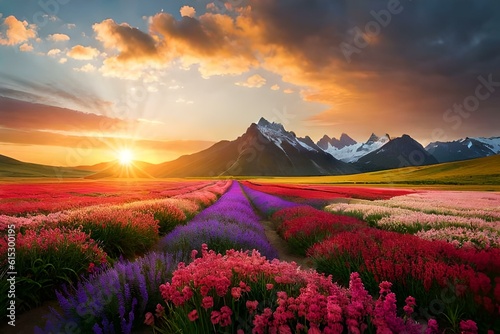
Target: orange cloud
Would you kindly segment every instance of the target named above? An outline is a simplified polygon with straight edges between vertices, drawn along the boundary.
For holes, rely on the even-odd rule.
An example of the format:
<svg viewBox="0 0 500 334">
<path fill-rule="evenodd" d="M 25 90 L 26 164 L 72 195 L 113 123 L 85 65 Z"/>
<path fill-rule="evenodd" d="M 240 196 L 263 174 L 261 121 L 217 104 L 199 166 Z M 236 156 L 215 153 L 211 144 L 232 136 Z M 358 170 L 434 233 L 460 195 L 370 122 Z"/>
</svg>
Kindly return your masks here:
<svg viewBox="0 0 500 334">
<path fill-rule="evenodd" d="M 79 68 L 73 68 L 75 71 L 80 72 L 84 72 L 86 73 L 95 71 L 96 67 L 89 63 Z"/>
<path fill-rule="evenodd" d="M 0 96 L 0 103 L 2 107 L 0 110 L 0 127 L 22 130 L 36 130 L 85 131 L 108 132 L 124 131 L 135 125 L 131 122 L 119 119 L 90 113 L 86 113 L 70 109 L 57 107 L 43 104 L 34 103 L 13 99 Z"/>
<path fill-rule="evenodd" d="M 23 43 L 25 44 L 20 45 L 19 50 L 23 52 L 30 52 L 34 50 L 33 45 L 32 45 L 28 43 Z"/>
<path fill-rule="evenodd" d="M 183 6 L 182 8 L 181 6 L 180 12 L 181 16 L 189 17 L 194 18 L 196 14 L 196 9 L 190 6 Z"/>
<path fill-rule="evenodd" d="M 19 21 L 16 17 L 11 15 L 5 18 L 1 26 L 6 26 L 6 30 L 5 34 L 0 31 L 0 45 L 15 45 L 23 43 L 31 39 L 35 39 L 37 35 L 36 28 L 38 27 L 34 24 L 30 24 L 26 21 Z"/>
<path fill-rule="evenodd" d="M 67 52 L 67 56 L 78 60 L 90 60 L 94 58 L 98 55 L 99 55 L 99 50 L 96 49 L 92 47 L 79 45 L 77 45 L 73 47 Z"/>
<path fill-rule="evenodd" d="M 270 89 L 275 91 L 280 90 L 280 86 L 278 84 L 274 84 L 274 85 L 270 87 Z"/>
<path fill-rule="evenodd" d="M 61 53 L 61 50 L 59 49 L 52 49 L 48 51 L 47 54 L 49 56 L 55 56 Z"/>
<path fill-rule="evenodd" d="M 55 42 L 65 41 L 69 41 L 70 39 L 70 37 L 68 35 L 59 33 L 54 33 L 56 34 L 52 34 L 47 37 L 47 40 Z"/>
<path fill-rule="evenodd" d="M 257 74 L 256 74 L 252 76 L 251 76 L 246 80 L 242 82 L 237 82 L 236 85 L 251 88 L 259 88 L 265 85 L 266 83 L 266 79 L 261 76 Z"/>
<path fill-rule="evenodd" d="M 100 70 L 105 76 L 118 77 L 128 79 L 137 79 L 143 76 L 143 71 L 152 66 L 159 67 L 159 57 L 156 42 L 153 37 L 125 23 L 117 24 L 112 19 L 108 19 L 93 25 L 93 29 L 96 34 L 96 39 L 103 43 L 104 47 L 112 52 L 116 52 L 116 55 L 112 55 L 106 58 L 103 65 Z"/>
</svg>

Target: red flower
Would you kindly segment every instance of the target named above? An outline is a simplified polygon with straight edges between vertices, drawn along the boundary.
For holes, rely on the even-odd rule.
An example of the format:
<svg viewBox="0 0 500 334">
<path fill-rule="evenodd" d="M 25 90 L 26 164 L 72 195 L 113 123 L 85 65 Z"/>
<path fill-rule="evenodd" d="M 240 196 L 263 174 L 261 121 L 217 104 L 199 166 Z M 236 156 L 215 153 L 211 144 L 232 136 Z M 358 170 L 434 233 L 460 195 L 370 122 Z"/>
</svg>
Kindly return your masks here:
<svg viewBox="0 0 500 334">
<path fill-rule="evenodd" d="M 199 318 L 197 310 L 195 310 L 197 309 L 193 310 L 188 314 L 188 318 L 190 321 L 194 321 Z"/>
<path fill-rule="evenodd" d="M 154 324 L 154 317 L 152 313 L 150 312 L 148 312 L 147 314 L 146 312 L 144 324 L 148 325 L 149 326 L 155 325 Z"/>
<path fill-rule="evenodd" d="M 214 303 L 213 298 L 209 296 L 207 296 L 202 299 L 202 306 L 204 309 L 208 309 L 212 307 L 213 307 Z"/>
</svg>

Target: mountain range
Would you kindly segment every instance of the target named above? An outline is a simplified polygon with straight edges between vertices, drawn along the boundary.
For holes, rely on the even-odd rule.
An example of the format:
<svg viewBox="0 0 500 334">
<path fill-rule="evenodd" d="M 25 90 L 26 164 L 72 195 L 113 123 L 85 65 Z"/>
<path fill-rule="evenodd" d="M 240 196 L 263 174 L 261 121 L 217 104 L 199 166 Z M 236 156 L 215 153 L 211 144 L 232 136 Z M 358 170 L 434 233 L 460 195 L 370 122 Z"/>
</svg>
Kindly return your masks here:
<svg viewBox="0 0 500 334">
<path fill-rule="evenodd" d="M 339 139 L 325 135 L 316 143 L 309 137 L 297 137 L 293 131 L 288 131 L 280 124 L 261 119 L 256 123 L 252 123 L 243 135 L 231 141 L 223 140 L 204 150 L 193 154 L 182 156 L 175 160 L 159 164 L 151 164 L 143 162 L 135 162 L 130 166 L 124 166 L 115 161 L 91 166 L 65 167 L 46 166 L 26 163 L 0 155 L 0 176 L 14 176 L 21 177 L 34 176 L 45 177 L 57 173 L 57 177 L 83 177 L 95 179 L 121 177 L 137 177 L 141 178 L 235 176 L 303 176 L 342 175 L 383 170 L 409 166 L 422 166 L 454 161 L 485 157 L 500 153 L 500 137 L 484 138 L 467 138 L 451 142 L 434 142 L 425 147 L 406 134 L 400 137 L 392 138 L 387 134 L 380 136 L 372 134 L 366 142 L 359 143 L 343 132 Z"/>
</svg>

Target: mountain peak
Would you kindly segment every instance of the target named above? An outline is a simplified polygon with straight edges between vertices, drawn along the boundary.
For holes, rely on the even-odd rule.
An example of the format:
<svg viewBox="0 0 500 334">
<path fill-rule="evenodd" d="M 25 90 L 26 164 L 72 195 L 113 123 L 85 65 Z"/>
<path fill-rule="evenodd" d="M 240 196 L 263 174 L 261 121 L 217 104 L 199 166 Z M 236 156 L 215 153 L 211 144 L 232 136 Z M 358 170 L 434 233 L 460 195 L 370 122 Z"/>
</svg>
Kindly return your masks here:
<svg viewBox="0 0 500 334">
<path fill-rule="evenodd" d="M 348 135 L 346 133 L 342 133 L 340 137 L 339 141 L 343 147 L 353 145 L 357 143 L 357 142 Z"/>
<path fill-rule="evenodd" d="M 261 117 L 258 122 L 257 125 L 262 126 L 267 126 L 271 124 L 271 123 L 264 118 L 265 117 Z"/>
<path fill-rule="evenodd" d="M 374 133 L 373 132 L 366 143 L 372 143 L 377 142 L 380 138 Z"/>
<path fill-rule="evenodd" d="M 272 122 L 272 123 L 267 120 L 263 117 L 262 116 L 257 124 L 260 128 L 265 128 L 270 129 L 276 131 L 285 133 L 286 131 L 281 123 Z"/>
<path fill-rule="evenodd" d="M 329 142 L 331 141 L 331 138 L 329 136 L 325 134 L 320 140 L 320 141 L 324 141 Z"/>
</svg>

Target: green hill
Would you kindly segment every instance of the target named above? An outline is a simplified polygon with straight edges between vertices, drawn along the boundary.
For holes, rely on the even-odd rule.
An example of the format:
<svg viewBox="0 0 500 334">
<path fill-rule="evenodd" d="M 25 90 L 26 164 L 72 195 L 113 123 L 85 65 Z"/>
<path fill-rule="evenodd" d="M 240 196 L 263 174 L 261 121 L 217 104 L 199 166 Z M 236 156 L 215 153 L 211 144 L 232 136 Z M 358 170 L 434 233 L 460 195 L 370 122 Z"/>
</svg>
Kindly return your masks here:
<svg viewBox="0 0 500 334">
<path fill-rule="evenodd" d="M 23 177 L 32 178 L 42 177 L 45 178 L 82 178 L 93 173 L 90 171 L 80 170 L 64 167 L 49 166 L 23 162 L 0 154 L 0 178 L 10 177 L 25 178 Z"/>
<path fill-rule="evenodd" d="M 316 177 L 280 178 L 272 178 L 273 182 L 277 181 L 295 183 L 328 183 L 351 184 L 422 184 L 432 185 L 436 184 L 453 185 L 500 185 L 500 155 L 496 155 L 488 157 L 456 162 L 445 163 L 427 166 L 410 167 L 358 174 L 348 175 Z"/>
</svg>

